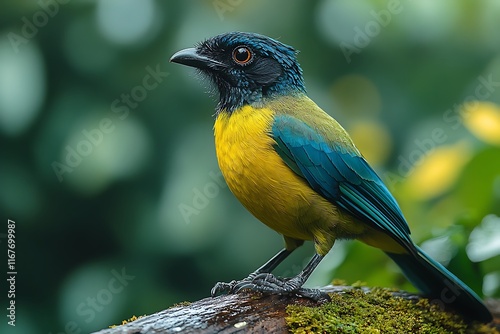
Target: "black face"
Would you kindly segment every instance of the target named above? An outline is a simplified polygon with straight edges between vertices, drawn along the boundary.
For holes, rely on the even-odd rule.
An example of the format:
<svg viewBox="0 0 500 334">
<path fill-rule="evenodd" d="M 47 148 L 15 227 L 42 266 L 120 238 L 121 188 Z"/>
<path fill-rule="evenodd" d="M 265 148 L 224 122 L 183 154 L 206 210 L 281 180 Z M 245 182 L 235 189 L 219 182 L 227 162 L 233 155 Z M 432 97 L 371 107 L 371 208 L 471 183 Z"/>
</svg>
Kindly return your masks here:
<svg viewBox="0 0 500 334">
<path fill-rule="evenodd" d="M 300 68 L 297 62 L 294 49 L 277 41 L 261 35 L 237 32 L 220 35 L 204 41 L 195 48 L 180 51 L 172 56 L 171 61 L 198 68 L 211 79 L 218 89 L 220 96 L 217 111 L 226 111 L 231 112 L 245 104 L 251 104 L 257 107 L 261 105 L 262 99 L 276 95 L 282 95 L 305 91 Z"/>
</svg>

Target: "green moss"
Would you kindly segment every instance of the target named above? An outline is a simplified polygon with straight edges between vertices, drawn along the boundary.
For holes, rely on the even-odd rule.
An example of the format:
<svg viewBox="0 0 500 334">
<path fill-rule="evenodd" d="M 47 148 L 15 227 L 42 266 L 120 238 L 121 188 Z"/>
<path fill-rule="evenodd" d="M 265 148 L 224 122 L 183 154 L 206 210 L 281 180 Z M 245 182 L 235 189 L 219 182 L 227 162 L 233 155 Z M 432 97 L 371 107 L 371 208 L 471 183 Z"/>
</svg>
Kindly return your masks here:
<svg viewBox="0 0 500 334">
<path fill-rule="evenodd" d="M 337 286 L 345 286 L 347 285 L 347 281 L 340 279 L 334 279 L 331 283 L 332 285 Z"/>
<path fill-rule="evenodd" d="M 286 321 L 291 332 L 299 334 L 314 333 L 442 333 L 495 333 L 500 334 L 497 330 L 482 324 L 468 324 L 458 315 L 441 311 L 438 306 L 429 304 L 428 299 L 421 299 L 416 302 L 393 296 L 391 290 L 387 289 L 376 288 L 368 292 L 358 289 L 352 289 L 340 294 L 330 294 L 332 301 L 317 307 L 309 307 L 294 305 L 288 305 Z"/>
<path fill-rule="evenodd" d="M 146 316 L 147 315 L 143 315 L 138 317 L 134 315 L 132 317 L 126 320 L 123 320 L 121 324 L 119 325 L 112 325 L 108 327 L 111 328 L 115 328 L 119 326 L 124 325 L 131 322 L 135 321 L 141 318 Z"/>
<path fill-rule="evenodd" d="M 176 303 L 170 307 L 168 308 L 181 307 L 185 307 L 190 305 L 192 303 L 188 301 L 184 301 L 182 302 Z"/>
</svg>

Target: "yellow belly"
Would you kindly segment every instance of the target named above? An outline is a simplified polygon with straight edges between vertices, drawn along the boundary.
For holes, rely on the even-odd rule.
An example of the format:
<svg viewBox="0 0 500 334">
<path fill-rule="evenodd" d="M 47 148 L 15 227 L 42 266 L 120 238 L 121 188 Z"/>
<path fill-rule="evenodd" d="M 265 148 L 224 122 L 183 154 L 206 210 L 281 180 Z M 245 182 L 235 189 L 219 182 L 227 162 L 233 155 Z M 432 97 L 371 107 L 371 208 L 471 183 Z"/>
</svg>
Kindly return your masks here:
<svg viewBox="0 0 500 334">
<path fill-rule="evenodd" d="M 328 252 L 337 236 L 337 229 L 343 227 L 338 224 L 341 214 L 336 207 L 312 190 L 304 180 L 293 172 L 283 161 L 273 148 L 274 140 L 268 135 L 271 130 L 273 112 L 267 108 L 257 109 L 246 106 L 230 114 L 222 113 L 218 116 L 214 127 L 217 156 L 220 169 L 231 191 L 250 212 L 261 221 L 285 237 L 302 240 L 314 240 L 317 246 L 321 244 L 322 254 Z M 361 233 L 363 228 L 357 224 L 351 224 L 349 233 Z M 349 218 L 343 217 L 342 221 L 350 222 Z"/>
<path fill-rule="evenodd" d="M 374 229 L 344 212 L 318 194 L 300 177 L 289 168 L 273 148 L 274 141 L 270 135 L 274 113 L 271 109 L 245 106 L 231 114 L 223 112 L 217 116 L 214 128 L 217 157 L 221 171 L 230 189 L 243 205 L 257 218 L 268 226 L 284 236 L 288 246 L 289 239 L 304 240 L 314 240 L 317 253 L 323 255 L 329 251 L 337 238 L 356 238 L 370 245 L 386 251 L 397 253 L 406 252 L 403 248 L 385 233 Z"/>
</svg>

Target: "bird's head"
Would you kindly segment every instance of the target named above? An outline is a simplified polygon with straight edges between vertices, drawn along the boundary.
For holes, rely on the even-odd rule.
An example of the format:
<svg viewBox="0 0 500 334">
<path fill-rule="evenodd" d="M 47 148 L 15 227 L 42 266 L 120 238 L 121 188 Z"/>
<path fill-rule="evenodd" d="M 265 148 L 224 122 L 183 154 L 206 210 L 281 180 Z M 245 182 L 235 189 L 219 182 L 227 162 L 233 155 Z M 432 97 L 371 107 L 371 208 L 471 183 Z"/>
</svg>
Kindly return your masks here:
<svg viewBox="0 0 500 334">
<path fill-rule="evenodd" d="M 253 33 L 231 32 L 213 37 L 199 44 L 194 48 L 185 49 L 175 53 L 169 61 L 195 67 L 210 78 L 217 88 L 219 93 L 219 102 L 217 106 L 217 112 L 225 111 L 230 112 L 246 104 L 250 104 L 256 107 L 260 107 L 264 99 L 279 95 L 287 95 L 305 92 L 301 69 L 296 58 L 296 52 L 293 48 L 278 41 L 265 36 Z"/>
</svg>

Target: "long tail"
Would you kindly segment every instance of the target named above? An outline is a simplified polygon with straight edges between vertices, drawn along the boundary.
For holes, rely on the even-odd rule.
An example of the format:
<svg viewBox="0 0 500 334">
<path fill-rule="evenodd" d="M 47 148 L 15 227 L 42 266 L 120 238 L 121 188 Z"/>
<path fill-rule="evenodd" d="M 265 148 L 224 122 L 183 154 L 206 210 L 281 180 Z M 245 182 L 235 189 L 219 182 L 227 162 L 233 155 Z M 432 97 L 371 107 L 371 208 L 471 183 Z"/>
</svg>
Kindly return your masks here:
<svg viewBox="0 0 500 334">
<path fill-rule="evenodd" d="M 430 298 L 431 302 L 438 303 L 445 307 L 449 306 L 464 315 L 467 319 L 483 322 L 488 322 L 492 321 L 492 316 L 479 297 L 464 283 L 443 266 L 431 258 L 419 248 L 416 247 L 416 256 L 412 254 L 401 254 L 387 253 L 398 265 L 410 282 L 424 294 Z"/>
</svg>

